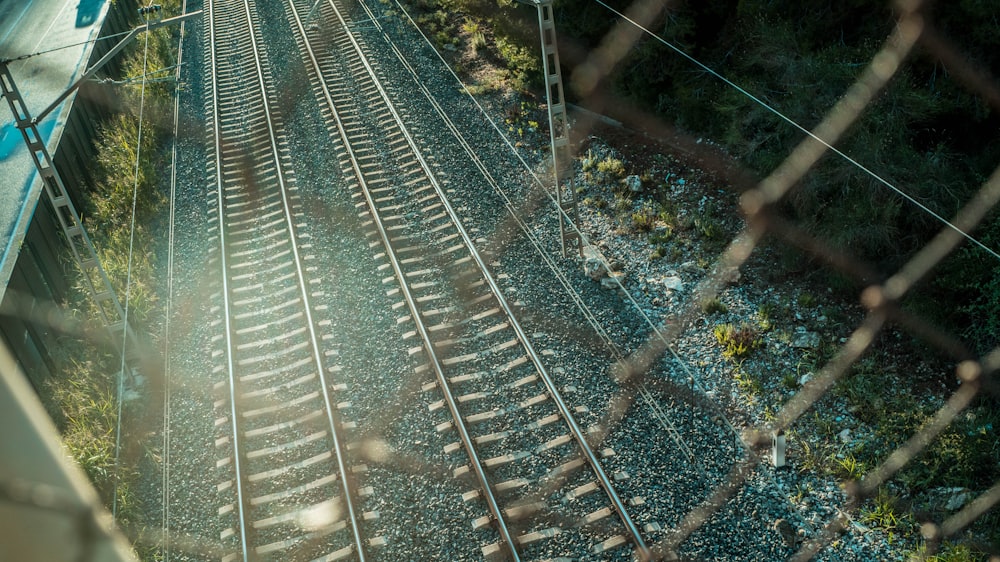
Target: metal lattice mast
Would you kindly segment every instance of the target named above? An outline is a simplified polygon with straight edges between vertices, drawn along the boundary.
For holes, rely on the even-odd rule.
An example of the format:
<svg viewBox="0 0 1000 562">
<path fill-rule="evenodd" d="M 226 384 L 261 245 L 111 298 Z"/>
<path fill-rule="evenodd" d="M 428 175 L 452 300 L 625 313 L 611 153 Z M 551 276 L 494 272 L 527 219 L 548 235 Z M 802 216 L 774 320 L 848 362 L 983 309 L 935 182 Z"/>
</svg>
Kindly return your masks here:
<svg viewBox="0 0 1000 562">
<path fill-rule="evenodd" d="M 569 126 L 563 89 L 552 6 L 552 0 L 534 1 L 538 14 L 550 133 L 553 162 L 553 178 L 557 201 L 560 210 L 559 217 L 561 244 L 563 258 L 575 249 L 581 255 L 583 250 L 580 236 L 575 226 L 578 221 L 578 212 L 575 188 L 572 148 L 569 137 Z"/>
<path fill-rule="evenodd" d="M 164 20 L 156 19 L 134 28 L 49 105 L 36 116 L 32 117 L 16 85 L 9 68 L 10 59 L 0 60 L 0 88 L 9 105 L 17 127 L 21 132 L 36 169 L 41 177 L 46 195 L 53 208 L 76 263 L 83 275 L 87 289 L 103 324 L 109 331 L 116 346 L 125 345 L 116 335 L 125 332 L 131 343 L 135 344 L 133 331 L 127 327 L 124 311 L 102 266 L 91 241 L 67 192 L 64 183 L 55 166 L 37 126 L 47 116 L 128 44 L 138 34 L 160 27 L 184 21 L 202 15 L 200 10 Z M 140 15 L 153 14 L 158 16 L 161 11 L 159 4 L 139 8 Z M 138 346 L 130 345 L 131 351 L 135 352 Z"/>
<path fill-rule="evenodd" d="M 36 123 L 31 117 L 11 74 L 7 63 L 0 61 L 0 86 L 14 116 L 16 127 L 21 131 L 30 154 L 41 177 L 45 193 L 54 210 L 76 263 L 83 275 L 87 289 L 105 327 L 114 334 L 120 334 L 125 327 L 124 312 L 74 206 L 65 188 L 65 184 L 55 167 L 44 140 L 39 133 Z"/>
</svg>

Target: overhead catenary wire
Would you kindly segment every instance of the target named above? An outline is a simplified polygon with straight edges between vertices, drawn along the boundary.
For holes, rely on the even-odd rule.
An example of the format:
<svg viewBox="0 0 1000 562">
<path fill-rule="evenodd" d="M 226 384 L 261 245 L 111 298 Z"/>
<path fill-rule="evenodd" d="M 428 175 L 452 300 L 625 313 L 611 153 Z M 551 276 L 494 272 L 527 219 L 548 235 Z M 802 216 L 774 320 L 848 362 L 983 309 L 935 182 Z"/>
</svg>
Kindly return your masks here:
<svg viewBox="0 0 1000 562">
<path fill-rule="evenodd" d="M 542 242 L 533 235 L 530 228 L 517 216 L 514 203 L 498 183 L 490 181 L 494 188 L 503 199 L 518 224 L 536 250 L 572 297 L 575 303 L 596 331 L 609 343 L 616 357 L 620 362 L 624 358 L 612 339 L 581 296 L 576 291 L 555 262 L 542 248 Z M 399 1 L 395 0 L 397 6 L 447 69 L 469 98 L 533 179 L 535 183 L 550 201 L 559 213 L 566 213 L 559 206 L 553 193 L 549 190 L 499 126 L 448 64 Z M 692 387 L 704 396 L 710 396 L 706 387 L 692 368 L 671 345 L 662 329 L 650 316 L 628 289 L 618 280 L 618 288 L 651 330 L 654 337 L 660 341 L 684 374 Z M 646 385 L 642 384 L 638 388 L 640 394 L 653 410 L 653 414 L 668 431 L 675 435 L 674 439 L 691 458 L 689 449 L 668 418 L 660 412 Z M 728 414 L 712 398 L 708 403 L 718 418 L 735 438 L 734 443 L 748 454 L 753 454 L 751 446 L 729 418 Z M 586 246 L 590 244 L 589 239 L 573 221 L 568 222 Z M 606 268 L 611 268 L 603 255 L 597 254 Z M 704 469 L 698 465 L 699 472 L 704 476 Z M 485 173 L 490 180 L 487 169 Z"/>
<path fill-rule="evenodd" d="M 171 396 L 170 387 L 172 376 L 171 345 L 171 326 L 170 321 L 173 308 L 174 288 L 174 261 L 175 239 L 178 139 L 180 107 L 181 74 L 183 67 L 183 46 L 187 22 L 182 22 L 178 39 L 177 60 L 174 69 L 175 85 L 173 115 L 173 127 L 171 153 L 171 170 L 169 194 L 167 273 L 167 300 L 165 310 L 163 355 L 164 359 L 163 374 L 163 408 L 161 482 L 161 531 L 160 554 L 163 562 L 169 562 L 171 558 L 171 536 L 169 532 L 170 519 L 171 479 L 171 458 L 170 454 L 171 440 Z M 187 13 L 187 0 L 182 0 L 181 13 Z"/>
<path fill-rule="evenodd" d="M 123 406 L 124 400 L 124 387 L 126 368 L 126 356 L 128 340 L 133 254 L 135 231 L 140 159 L 141 153 L 142 131 L 142 125 L 146 84 L 145 80 L 148 58 L 149 30 L 145 31 L 142 71 L 143 80 L 141 85 L 136 142 L 132 206 L 125 291 L 125 297 L 119 378 L 118 383 L 118 394 L 114 466 L 114 491 L 112 501 L 112 517 L 117 519 L 120 466 L 121 436 Z M 145 19 L 148 25 L 148 14 Z"/>
<path fill-rule="evenodd" d="M 595 2 L 651 37 L 711 75 L 750 99 L 760 106 L 823 145 L 829 150 L 894 192 L 947 227 L 953 230 L 1000 261 L 1000 253 L 983 243 L 919 201 L 915 198 L 809 130 L 764 101 L 660 36 L 616 9 L 611 7 L 602 0 L 593 0 Z"/>
<path fill-rule="evenodd" d="M 136 76 L 121 80 L 117 80 L 109 78 L 93 79 L 91 81 L 98 84 L 129 85 L 141 82 L 149 83 L 160 82 L 172 82 L 178 79 L 176 76 L 169 75 L 156 77 L 155 75 L 175 69 L 180 65 L 174 65 L 165 67 L 146 73 L 141 76 Z"/>
<path fill-rule="evenodd" d="M 547 188 L 542 180 L 495 121 L 446 62 L 400 2 L 396 0 L 396 5 L 435 53 L 457 82 L 461 85 L 463 90 L 529 174 L 537 185 L 555 206 L 557 212 L 566 216 L 566 212 L 559 208 L 554 194 Z M 690 367 L 667 342 L 665 334 L 640 305 L 636 299 L 619 281 L 619 288 L 658 338 L 665 344 L 686 375 L 702 392 L 706 390 Z M 552 270 L 558 272 L 558 266 L 546 256 L 539 242 L 532 237 L 532 243 L 549 264 Z M 570 224 L 585 246 L 591 245 L 589 239 L 576 223 L 570 220 Z M 501 190 L 501 195 L 513 210 L 514 205 L 506 193 Z M 585 314 L 591 315 L 582 299 L 575 299 L 578 305 L 586 310 Z M 602 255 L 598 255 L 604 266 L 610 270 L 610 265 Z M 569 287 L 569 281 L 565 280 L 562 285 Z M 522 226 L 525 232 L 530 233 L 526 226 Z"/>
<path fill-rule="evenodd" d="M 624 358 L 617 346 L 613 344 L 612 339 L 577 292 L 552 258 L 545 253 L 542 242 L 535 237 L 528 226 L 516 215 L 516 206 L 509 196 L 491 176 L 486 168 L 480 167 L 491 185 L 503 199 L 522 230 L 563 286 L 570 292 L 575 303 L 591 324 L 611 346 L 612 351 L 619 360 Z M 441 61 L 481 113 L 533 179 L 535 183 L 553 204 L 559 213 L 566 214 L 559 206 L 553 193 L 547 189 L 543 182 L 490 115 L 451 68 L 412 18 L 406 9 L 396 0 L 396 4 L 412 25 Z M 690 367 L 668 342 L 661 328 L 653 321 L 631 293 L 618 281 L 619 288 L 658 339 L 662 341 L 690 382 L 704 394 L 706 390 Z M 579 226 L 570 220 L 571 227 L 585 245 L 590 245 L 589 239 Z M 739 435 L 735 428 L 723 411 L 719 408 L 717 413 L 735 435 Z M 603 256 L 598 255 L 604 266 L 610 270 L 610 265 Z M 649 400 L 648 390 L 643 387 L 641 391 L 645 400 Z M 465 147 L 472 157 L 478 160 L 471 147 Z M 671 426 L 671 433 L 677 433 L 668 420 L 662 420 Z M 681 444 L 682 448 L 689 452 L 686 444 Z"/>
<path fill-rule="evenodd" d="M 125 31 L 114 34 L 99 37 L 75 43 L 52 48 L 2 60 L 2 62 L 7 63 L 24 60 L 57 51 L 63 50 L 101 41 L 128 35 L 132 31 Z"/>
</svg>

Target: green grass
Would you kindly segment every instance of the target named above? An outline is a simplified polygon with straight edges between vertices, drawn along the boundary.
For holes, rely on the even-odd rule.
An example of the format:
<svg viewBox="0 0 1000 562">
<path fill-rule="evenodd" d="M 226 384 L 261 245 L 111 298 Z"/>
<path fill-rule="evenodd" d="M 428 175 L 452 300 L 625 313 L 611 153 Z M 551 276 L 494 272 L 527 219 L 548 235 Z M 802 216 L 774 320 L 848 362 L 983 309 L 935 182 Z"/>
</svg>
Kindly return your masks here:
<svg viewBox="0 0 1000 562">
<path fill-rule="evenodd" d="M 939 551 L 935 554 L 931 555 L 927 553 L 926 545 L 922 545 L 908 555 L 907 560 L 919 560 L 923 562 L 986 562 L 986 555 L 978 554 L 967 545 L 948 542 L 944 542 Z"/>
<path fill-rule="evenodd" d="M 899 498 L 884 488 L 879 488 L 877 495 L 861 507 L 859 517 L 860 521 L 889 535 L 890 543 L 894 536 L 900 532 L 911 532 L 915 525 L 912 514 L 900 506 Z"/>
<path fill-rule="evenodd" d="M 644 204 L 640 209 L 632 213 L 632 228 L 638 232 L 645 233 L 652 231 L 656 224 L 656 214 L 654 209 L 648 204 Z"/>
<path fill-rule="evenodd" d="M 840 457 L 835 458 L 836 473 L 839 478 L 846 480 L 859 480 L 868 472 L 869 468 L 864 462 L 859 460 L 853 453 L 845 453 Z"/>
<path fill-rule="evenodd" d="M 625 175 L 625 167 L 622 160 L 609 156 L 602 160 L 596 163 L 596 170 L 610 179 L 622 179 Z"/>
<path fill-rule="evenodd" d="M 661 232 L 650 233 L 648 237 L 648 243 L 655 245 L 663 245 L 670 241 L 673 235 L 673 232 L 671 228 L 668 227 Z"/>
<path fill-rule="evenodd" d="M 469 37 L 470 45 L 475 55 L 486 49 L 487 45 L 486 36 L 479 23 L 469 20 L 462 25 L 462 29 Z"/>
<path fill-rule="evenodd" d="M 810 293 L 806 292 L 800 292 L 797 298 L 797 304 L 801 307 L 812 308 L 818 305 L 818 302 L 815 296 Z"/>
<path fill-rule="evenodd" d="M 154 238 L 162 221 L 165 199 L 161 193 L 162 172 L 169 169 L 167 144 L 171 121 L 173 82 L 147 84 L 144 98 L 142 144 L 138 145 L 139 82 L 123 86 L 111 86 L 123 109 L 99 124 L 92 169 L 93 184 L 85 193 L 81 213 L 103 266 L 123 306 L 129 267 L 128 252 L 132 245 L 131 280 L 129 287 L 129 323 L 140 333 L 150 333 L 149 327 L 160 324 Z M 140 444 L 144 430 L 122 419 L 121 450 L 116 468 L 115 454 L 118 420 L 118 375 L 121 357 L 82 337 L 78 339 L 64 338 L 58 348 L 50 350 L 60 376 L 45 381 L 39 395 L 59 430 L 66 453 L 84 470 L 105 506 L 118 505 L 118 524 L 125 528 L 141 524 L 142 507 L 138 489 L 140 463 L 146 459 Z M 173 65 L 178 28 L 161 28 L 150 34 L 147 57 L 147 73 Z M 94 319 L 97 314 L 82 273 L 77 270 L 65 308 Z M 122 78 L 142 75 L 143 40 L 128 46 L 121 62 Z M 131 236 L 133 189 L 138 188 L 134 241 Z M 179 2 L 171 1 L 163 8 L 171 14 L 179 11 Z M 136 414 L 127 403 L 123 413 L 131 420 Z M 139 153 L 138 176 L 134 164 Z"/>
<path fill-rule="evenodd" d="M 754 327 L 746 323 L 735 326 L 729 323 L 716 325 L 713 331 L 714 336 L 723 349 L 723 353 L 726 357 L 734 359 L 739 359 L 747 357 L 751 352 L 760 346 L 761 342 Z"/>
<path fill-rule="evenodd" d="M 716 297 L 711 299 L 704 300 L 700 303 L 702 311 L 706 314 L 723 314 L 728 312 L 728 307 L 720 300 Z"/>
<path fill-rule="evenodd" d="M 754 400 L 764 392 L 764 388 L 760 379 L 742 368 L 742 364 L 738 364 L 734 369 L 733 376 L 734 381 L 747 398 Z"/>
<path fill-rule="evenodd" d="M 787 372 L 782 377 L 782 383 L 784 387 L 790 390 L 795 390 L 799 388 L 798 378 L 796 374 L 791 372 Z"/>
</svg>

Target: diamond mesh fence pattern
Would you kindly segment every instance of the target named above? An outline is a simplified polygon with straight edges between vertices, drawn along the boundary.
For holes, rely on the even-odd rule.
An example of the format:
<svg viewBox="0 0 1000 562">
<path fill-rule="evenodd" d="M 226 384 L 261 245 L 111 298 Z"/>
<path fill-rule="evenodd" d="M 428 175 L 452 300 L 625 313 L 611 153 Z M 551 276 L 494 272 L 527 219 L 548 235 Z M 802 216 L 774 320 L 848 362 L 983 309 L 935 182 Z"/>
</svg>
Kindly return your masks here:
<svg viewBox="0 0 1000 562">
<path fill-rule="evenodd" d="M 770 454 L 774 436 L 792 430 L 876 344 L 880 335 L 890 328 L 907 333 L 952 361 L 959 383 L 936 413 L 878 464 L 856 479 L 844 482 L 847 501 L 823 528 L 803 542 L 790 560 L 810 560 L 837 539 L 857 509 L 917 457 L 982 395 L 1000 397 L 994 376 L 1000 367 L 1000 346 L 980 357 L 972 357 L 960 338 L 899 305 L 903 299 L 934 274 L 934 268 L 963 244 L 978 249 L 986 260 L 1000 259 L 995 250 L 975 239 L 976 228 L 994 210 L 1000 197 L 1000 167 L 991 175 L 953 217 L 937 215 L 836 148 L 888 84 L 904 70 L 911 59 L 922 56 L 941 63 L 970 93 L 982 99 L 993 112 L 1000 112 L 1000 89 L 987 71 L 969 60 L 951 40 L 937 29 L 922 1 L 902 0 L 895 6 L 897 22 L 892 32 L 841 98 L 811 130 L 806 130 L 727 79 L 646 29 L 671 8 L 661 0 L 636 0 L 622 13 L 597 0 L 617 20 L 598 46 L 581 56 L 567 81 L 582 107 L 591 111 L 577 115 L 570 131 L 576 142 L 588 138 L 598 124 L 596 115 L 612 105 L 626 125 L 634 124 L 695 156 L 704 168 L 741 191 L 738 204 L 744 218 L 742 230 L 730 240 L 711 270 L 671 318 L 648 318 L 652 330 L 646 342 L 608 368 L 621 388 L 598 425 L 605 431 L 589 436 L 595 446 L 610 433 L 649 387 L 664 388 L 664 380 L 653 372 L 663 357 L 674 352 L 671 345 L 704 314 L 702 304 L 719 296 L 768 239 L 793 247 L 865 287 L 859 295 L 865 315 L 826 364 L 787 399 L 766 423 L 740 431 L 741 455 L 722 482 L 657 543 L 649 545 L 655 559 L 675 559 L 682 543 L 705 525 L 738 492 Z M 603 83 L 642 40 L 661 43 L 664 56 L 688 57 L 693 67 L 723 81 L 801 131 L 802 139 L 763 180 L 722 152 L 686 136 L 672 126 L 612 95 Z M 783 216 L 779 209 L 823 158 L 845 158 L 887 190 L 896 190 L 917 213 L 926 213 L 941 225 L 936 235 L 890 276 L 880 275 L 875 267 Z M 929 559 L 945 541 L 953 540 L 1000 501 L 1000 481 L 942 520 L 923 521 L 920 528 L 927 545 L 914 559 Z M 39 488 L 33 491 L 21 480 L 0 484 L 0 500 L 10 504 L 63 511 L 67 517 L 90 516 L 91 508 L 65 508 L 73 502 Z M 374 442 L 361 450 L 372 463 L 388 463 L 412 472 L 448 473 L 447 467 L 433 466 L 414 456 L 391 457 Z M 216 548 L 184 537 L 171 537 L 171 548 L 214 556 Z M 683 398 L 724 415 L 699 389 L 668 387 L 668 391 L 688 394 Z M 545 206 L 547 191 L 539 187 L 520 214 L 526 216 Z M 74 525 L 84 542 L 103 535 L 96 523 Z M 162 536 L 139 536 L 132 539 L 147 544 L 161 544 Z M 905 374 L 892 383 L 906 385 Z M 417 376 L 406 389 L 419 387 Z M 504 248 L 504 241 L 493 241 L 496 248 Z M 390 422 L 375 420 L 375 428 Z"/>
</svg>

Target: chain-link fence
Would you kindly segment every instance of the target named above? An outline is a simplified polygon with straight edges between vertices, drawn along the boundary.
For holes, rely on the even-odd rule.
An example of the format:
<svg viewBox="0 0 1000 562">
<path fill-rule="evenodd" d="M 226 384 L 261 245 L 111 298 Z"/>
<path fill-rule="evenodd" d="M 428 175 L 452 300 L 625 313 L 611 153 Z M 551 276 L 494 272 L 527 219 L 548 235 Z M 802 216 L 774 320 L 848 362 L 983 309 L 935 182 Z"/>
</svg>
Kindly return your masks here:
<svg viewBox="0 0 1000 562">
<path fill-rule="evenodd" d="M 702 304 L 722 294 L 748 262 L 763 250 L 767 238 L 794 249 L 863 286 L 859 298 L 865 314 L 827 362 L 772 413 L 772 417 L 740 432 L 745 448 L 725 479 L 651 549 L 658 558 L 673 559 L 684 541 L 708 522 L 742 487 L 769 455 L 776 435 L 793 432 L 804 416 L 846 378 L 888 329 L 908 334 L 953 363 L 960 384 L 943 399 L 942 405 L 875 466 L 844 482 L 848 500 L 825 525 L 802 543 L 792 560 L 808 560 L 837 540 L 858 509 L 921 454 L 978 400 L 996 400 L 995 372 L 1000 368 L 1000 348 L 971 359 L 965 344 L 933 321 L 907 310 L 899 304 L 934 273 L 934 268 L 964 243 L 982 254 L 984 260 L 1000 259 L 996 252 L 974 236 L 975 229 L 993 212 L 1000 195 L 1000 177 L 994 172 L 954 216 L 944 218 L 835 147 L 886 87 L 917 56 L 940 62 L 972 95 L 980 97 L 993 113 L 1000 111 L 1000 90 L 988 72 L 971 61 L 936 26 L 922 2 L 901 0 L 895 7 L 897 21 L 892 32 L 836 105 L 824 111 L 822 120 L 809 131 L 648 29 L 670 6 L 659 0 L 637 0 L 622 12 L 596 0 L 617 22 L 597 47 L 578 57 L 569 81 L 580 106 L 590 111 L 578 114 L 571 131 L 577 142 L 588 138 L 598 124 L 597 116 L 613 105 L 617 119 L 658 136 L 688 154 L 695 154 L 702 167 L 741 191 L 738 204 L 745 220 L 742 230 L 733 237 L 704 278 L 669 319 L 651 318 L 649 339 L 610 368 L 622 389 L 599 424 L 605 433 L 590 436 L 596 442 L 613 430 L 640 397 L 643 385 L 663 386 L 656 366 L 678 338 L 705 314 Z M 664 56 L 686 57 L 695 69 L 727 84 L 802 132 L 803 138 L 762 181 L 754 181 L 754 174 L 723 152 L 690 138 L 672 126 L 614 96 L 605 82 L 641 40 L 660 44 Z M 891 274 L 882 277 L 875 267 L 789 218 L 779 210 L 823 158 L 842 158 L 911 205 L 914 213 L 925 213 L 940 225 L 938 234 Z M 918 522 L 926 547 L 913 556 L 930 560 L 946 541 L 962 540 L 963 532 L 1000 502 L 999 481 L 942 519 L 927 518 Z M 44 488 L 25 493 L 22 484 L 11 481 L 0 487 L 5 502 L 62 506 L 59 496 L 46 496 Z M 368 451 L 369 461 L 404 465 L 409 472 L 442 470 L 414 457 L 386 459 L 385 451 L 375 447 Z M 171 540 L 175 549 L 205 552 L 213 549 L 179 537 Z M 725 411 L 695 389 L 689 389 L 692 401 L 720 413 Z M 540 197 L 521 210 L 525 216 L 541 206 L 542 191 L 535 192 Z M 159 537 L 141 536 L 138 541 L 160 545 Z M 977 544 L 983 551 L 995 554 L 996 545 Z M 907 375 L 885 383 L 907 385 Z M 79 525 L 79 529 L 94 530 L 94 525 Z M 420 386 L 416 378 L 407 388 Z"/>
</svg>

